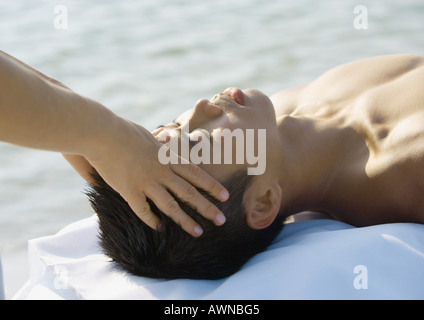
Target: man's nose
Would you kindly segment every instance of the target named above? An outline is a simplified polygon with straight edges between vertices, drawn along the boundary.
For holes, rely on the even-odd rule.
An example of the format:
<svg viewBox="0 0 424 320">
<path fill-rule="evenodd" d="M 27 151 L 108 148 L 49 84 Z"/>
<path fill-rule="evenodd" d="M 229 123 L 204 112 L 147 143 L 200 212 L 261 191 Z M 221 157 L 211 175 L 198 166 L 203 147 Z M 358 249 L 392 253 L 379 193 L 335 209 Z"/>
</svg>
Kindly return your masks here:
<svg viewBox="0 0 424 320">
<path fill-rule="evenodd" d="M 223 111 L 218 105 L 212 104 L 209 100 L 205 99 L 201 99 L 196 102 L 192 115 L 189 120 L 190 131 L 191 130 L 202 127 L 204 123 L 212 120 L 220 116 Z"/>
</svg>

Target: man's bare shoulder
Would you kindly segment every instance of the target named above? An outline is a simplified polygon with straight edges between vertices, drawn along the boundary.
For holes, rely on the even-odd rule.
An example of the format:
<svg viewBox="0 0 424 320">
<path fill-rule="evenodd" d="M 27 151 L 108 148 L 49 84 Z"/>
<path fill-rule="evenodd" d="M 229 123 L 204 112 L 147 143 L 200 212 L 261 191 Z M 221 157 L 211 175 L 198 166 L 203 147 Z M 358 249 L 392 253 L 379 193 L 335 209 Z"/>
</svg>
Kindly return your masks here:
<svg viewBox="0 0 424 320">
<path fill-rule="evenodd" d="M 385 84 L 414 69 L 424 66 L 424 57 L 412 54 L 396 54 L 373 57 L 346 63 L 333 68 L 325 72 L 310 83 L 280 91 L 270 97 L 276 109 L 277 116 L 283 114 L 290 114 L 298 106 L 302 104 L 308 104 L 312 102 L 335 101 L 345 101 L 357 98 L 364 93 Z"/>
<path fill-rule="evenodd" d="M 397 54 L 393 55 L 388 55 L 372 57 L 354 61 L 343 64 L 329 70 L 321 75 L 316 81 L 327 81 L 333 78 L 338 78 L 347 76 L 351 77 L 368 75 L 372 75 L 372 80 L 377 78 L 383 80 L 389 78 L 405 73 L 424 64 L 424 57 L 422 56 L 411 54 Z"/>
<path fill-rule="evenodd" d="M 331 100 L 345 99 L 352 96 L 356 96 L 374 88 L 385 84 L 412 70 L 420 67 L 424 65 L 424 57 L 408 54 L 400 54 L 396 55 L 379 56 L 351 62 L 338 66 L 324 73 L 310 84 L 304 94 L 308 96 L 315 96 L 322 95 L 324 91 L 326 96 L 331 97 Z"/>
</svg>

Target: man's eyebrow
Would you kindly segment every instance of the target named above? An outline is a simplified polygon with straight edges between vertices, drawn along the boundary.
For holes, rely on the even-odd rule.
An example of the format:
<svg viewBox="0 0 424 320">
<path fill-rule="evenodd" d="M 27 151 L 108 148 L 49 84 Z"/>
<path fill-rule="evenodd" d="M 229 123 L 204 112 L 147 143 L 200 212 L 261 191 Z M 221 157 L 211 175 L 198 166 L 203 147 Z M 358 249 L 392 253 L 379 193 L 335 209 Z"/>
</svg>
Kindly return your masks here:
<svg viewBox="0 0 424 320">
<path fill-rule="evenodd" d="M 169 127 L 170 124 L 173 124 L 177 126 L 178 127 L 172 127 L 167 129 L 170 129 L 175 130 L 177 132 L 177 136 L 180 137 L 181 137 L 181 123 L 177 122 L 176 119 L 174 120 L 169 124 L 165 125 L 161 125 L 159 128 L 160 128 L 160 127 L 165 128 Z"/>
<path fill-rule="evenodd" d="M 175 119 L 169 124 L 174 124 L 178 126 L 177 128 L 171 128 L 177 132 L 177 136 L 180 137 L 181 137 L 181 123 L 180 123 Z M 188 139 L 190 148 L 191 148 L 199 142 L 194 140 Z M 166 125 L 159 125 L 158 128 L 165 128 L 170 125 L 168 124 Z M 209 141 L 212 145 L 212 136 L 210 140 L 209 138 Z"/>
<path fill-rule="evenodd" d="M 171 123 L 176 125 L 180 127 L 181 125 L 180 123 L 175 120 L 177 119 L 174 119 Z M 162 125 L 159 125 L 156 129 L 162 128 L 167 126 L 169 125 L 165 125 L 161 124 Z"/>
</svg>

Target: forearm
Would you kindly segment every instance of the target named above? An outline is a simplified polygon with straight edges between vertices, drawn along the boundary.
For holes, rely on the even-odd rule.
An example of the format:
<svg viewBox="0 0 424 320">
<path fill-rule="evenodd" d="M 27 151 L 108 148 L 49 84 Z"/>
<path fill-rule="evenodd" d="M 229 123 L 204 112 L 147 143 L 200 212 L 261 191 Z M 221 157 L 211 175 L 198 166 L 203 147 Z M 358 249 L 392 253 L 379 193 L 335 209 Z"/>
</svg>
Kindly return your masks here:
<svg viewBox="0 0 424 320">
<path fill-rule="evenodd" d="M 5 54 L 0 51 L 0 141 L 11 143 L 33 148 L 62 152 L 66 153 L 83 154 L 89 149 L 90 140 L 94 135 L 98 135 L 98 129 L 102 127 L 101 122 L 109 121 L 115 117 L 110 111 L 97 102 L 83 97 L 75 93 L 58 82 L 45 76 Z"/>
</svg>

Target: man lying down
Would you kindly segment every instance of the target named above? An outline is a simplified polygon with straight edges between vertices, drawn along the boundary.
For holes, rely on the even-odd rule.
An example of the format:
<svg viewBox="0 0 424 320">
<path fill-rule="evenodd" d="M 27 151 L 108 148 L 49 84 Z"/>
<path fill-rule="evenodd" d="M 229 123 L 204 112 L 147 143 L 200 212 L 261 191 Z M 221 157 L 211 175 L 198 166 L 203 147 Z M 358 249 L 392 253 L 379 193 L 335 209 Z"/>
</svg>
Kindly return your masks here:
<svg viewBox="0 0 424 320">
<path fill-rule="evenodd" d="M 154 131 L 154 136 L 167 146 L 183 139 L 189 139 L 189 151 L 197 147 L 197 153 L 178 150 L 179 154 L 196 154 L 201 160 L 199 166 L 223 184 L 232 195 L 227 202 L 221 203 L 209 198 L 225 215 L 228 221 L 220 227 L 196 213 L 196 209 L 179 202 L 181 208 L 200 224 L 204 231 L 200 237 L 193 237 L 184 231 L 150 201 L 152 211 L 162 219 L 161 231 L 153 230 L 142 222 L 132 211 L 125 201 L 96 174 L 96 182 L 88 192 L 91 203 L 99 218 L 101 245 L 106 255 L 129 272 L 140 276 L 168 278 L 217 279 L 233 274 L 251 257 L 266 249 L 283 227 L 284 220 L 291 215 L 308 210 L 326 213 L 334 218 L 359 227 L 394 222 L 424 223 L 424 58 L 412 55 L 391 55 L 371 58 L 342 65 L 330 70 L 309 84 L 280 91 L 269 98 L 258 90 L 230 88 L 208 100 L 198 100 L 193 109 L 184 113 L 173 122 Z M 243 129 L 245 157 L 254 140 L 254 152 L 257 156 L 257 174 L 248 174 L 252 165 L 245 161 L 235 161 L 239 140 L 233 139 L 233 160 L 231 164 L 215 161 L 214 154 L 224 148 L 206 148 L 206 144 L 214 144 L 225 127 L 233 133 L 238 129 Z M 259 139 L 262 129 L 266 129 L 266 141 Z M 254 137 L 252 141 L 247 139 L 249 130 Z M 199 154 L 198 143 L 204 147 Z"/>
</svg>

